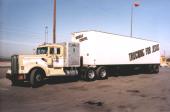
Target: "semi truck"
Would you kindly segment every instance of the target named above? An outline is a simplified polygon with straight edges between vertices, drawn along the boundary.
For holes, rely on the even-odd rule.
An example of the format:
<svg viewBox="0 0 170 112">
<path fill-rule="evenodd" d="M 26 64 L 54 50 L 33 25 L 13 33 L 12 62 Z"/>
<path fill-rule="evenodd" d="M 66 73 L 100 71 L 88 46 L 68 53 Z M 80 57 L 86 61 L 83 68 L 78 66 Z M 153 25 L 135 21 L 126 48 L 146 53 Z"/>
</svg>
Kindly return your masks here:
<svg viewBox="0 0 170 112">
<path fill-rule="evenodd" d="M 125 68 L 132 70 L 137 67 L 143 70 L 147 71 L 151 73 L 159 73 L 160 57 L 160 46 L 158 42 L 148 40 L 139 38 L 125 36 L 119 35 L 98 31 L 91 30 L 87 31 L 76 32 L 72 33 L 72 37 L 71 42 L 67 42 L 52 44 L 47 44 L 39 45 L 36 50 L 36 55 L 15 55 L 11 56 L 11 69 L 8 70 L 6 76 L 8 78 L 11 80 L 13 85 L 17 84 L 20 81 L 29 81 L 32 86 L 34 87 L 38 85 L 45 79 L 52 76 L 78 76 L 84 80 L 92 81 L 96 79 L 107 79 L 109 70 Z"/>
</svg>

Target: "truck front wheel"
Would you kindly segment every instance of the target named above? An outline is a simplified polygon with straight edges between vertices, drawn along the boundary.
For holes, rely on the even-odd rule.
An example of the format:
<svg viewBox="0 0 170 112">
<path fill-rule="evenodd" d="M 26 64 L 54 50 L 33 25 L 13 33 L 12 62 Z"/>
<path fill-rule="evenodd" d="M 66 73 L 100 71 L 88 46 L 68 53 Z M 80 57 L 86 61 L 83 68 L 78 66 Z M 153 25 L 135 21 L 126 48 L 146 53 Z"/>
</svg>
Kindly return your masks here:
<svg viewBox="0 0 170 112">
<path fill-rule="evenodd" d="M 45 76 L 42 70 L 38 69 L 34 69 L 31 71 L 30 78 L 30 82 L 32 87 L 37 87 L 41 85 L 42 85 L 43 81 L 45 77 L 43 76 Z"/>
</svg>

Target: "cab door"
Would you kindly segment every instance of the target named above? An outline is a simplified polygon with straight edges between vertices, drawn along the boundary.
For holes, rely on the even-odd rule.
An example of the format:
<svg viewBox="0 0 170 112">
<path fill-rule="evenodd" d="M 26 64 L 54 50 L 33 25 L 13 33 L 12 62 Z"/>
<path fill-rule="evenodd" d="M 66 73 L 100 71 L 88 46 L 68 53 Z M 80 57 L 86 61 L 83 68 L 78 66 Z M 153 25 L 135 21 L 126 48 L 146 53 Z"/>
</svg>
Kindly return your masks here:
<svg viewBox="0 0 170 112">
<path fill-rule="evenodd" d="M 59 47 L 51 47 L 50 49 L 50 53 L 52 56 L 52 60 L 53 62 L 52 61 L 53 64 L 54 69 L 56 67 L 63 67 L 64 65 L 64 58 L 63 47 L 61 46 L 57 46 Z"/>
</svg>

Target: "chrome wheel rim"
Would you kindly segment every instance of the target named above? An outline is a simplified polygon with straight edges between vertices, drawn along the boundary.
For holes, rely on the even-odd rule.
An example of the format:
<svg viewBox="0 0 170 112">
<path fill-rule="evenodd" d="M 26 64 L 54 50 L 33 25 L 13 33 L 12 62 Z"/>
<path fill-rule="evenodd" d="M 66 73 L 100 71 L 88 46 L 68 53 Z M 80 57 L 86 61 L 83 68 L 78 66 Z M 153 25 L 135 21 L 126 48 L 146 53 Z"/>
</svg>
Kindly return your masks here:
<svg viewBox="0 0 170 112">
<path fill-rule="evenodd" d="M 100 74 L 100 75 L 102 78 L 106 77 L 106 71 L 104 70 L 102 70 Z"/>
<path fill-rule="evenodd" d="M 37 74 L 35 78 L 37 82 L 40 82 L 42 79 L 41 75 L 39 74 Z"/>
<path fill-rule="evenodd" d="M 95 75 L 94 71 L 92 70 L 91 69 L 88 73 L 89 80 L 90 79 L 94 79 Z"/>
</svg>

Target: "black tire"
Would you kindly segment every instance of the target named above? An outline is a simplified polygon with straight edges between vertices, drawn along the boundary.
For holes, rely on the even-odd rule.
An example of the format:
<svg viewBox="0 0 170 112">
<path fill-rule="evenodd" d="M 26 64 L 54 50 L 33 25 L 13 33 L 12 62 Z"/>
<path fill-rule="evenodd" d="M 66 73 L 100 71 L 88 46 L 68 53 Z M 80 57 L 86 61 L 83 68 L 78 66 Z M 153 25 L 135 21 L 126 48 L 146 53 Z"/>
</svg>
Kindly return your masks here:
<svg viewBox="0 0 170 112">
<path fill-rule="evenodd" d="M 30 78 L 30 83 L 32 87 L 37 87 L 42 85 L 45 77 L 45 75 L 43 71 L 39 69 L 34 69 L 31 71 Z"/>
<path fill-rule="evenodd" d="M 79 76 L 81 80 L 86 80 L 86 69 L 82 68 L 79 70 Z"/>
<path fill-rule="evenodd" d="M 94 69 L 90 68 L 87 68 L 85 75 L 85 79 L 88 81 L 94 81 L 96 77 Z"/>
<path fill-rule="evenodd" d="M 148 73 L 152 74 L 153 72 L 154 74 L 153 66 L 154 65 L 148 65 Z"/>
<path fill-rule="evenodd" d="M 154 73 L 159 73 L 159 65 L 157 64 L 153 65 L 148 65 L 148 67 L 149 73 L 153 74 Z"/>
<path fill-rule="evenodd" d="M 96 70 L 96 74 L 98 79 L 103 79 L 101 80 L 106 79 L 109 77 L 107 77 L 107 73 L 105 67 L 101 66 L 102 67 L 98 67 Z"/>
</svg>

